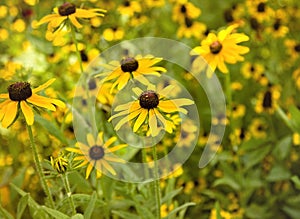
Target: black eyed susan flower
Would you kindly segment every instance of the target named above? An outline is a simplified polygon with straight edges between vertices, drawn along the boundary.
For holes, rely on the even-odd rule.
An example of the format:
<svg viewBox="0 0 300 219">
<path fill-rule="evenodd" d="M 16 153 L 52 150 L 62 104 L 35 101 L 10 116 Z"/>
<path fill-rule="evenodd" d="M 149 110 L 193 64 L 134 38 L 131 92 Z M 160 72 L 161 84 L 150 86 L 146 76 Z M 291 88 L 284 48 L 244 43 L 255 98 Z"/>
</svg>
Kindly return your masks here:
<svg viewBox="0 0 300 219">
<path fill-rule="evenodd" d="M 290 56 L 293 61 L 297 59 L 298 57 L 299 59 L 300 53 L 300 42 L 295 41 L 297 40 L 290 39 L 286 39 L 284 43 L 287 48 L 287 52 L 289 56 Z"/>
<path fill-rule="evenodd" d="M 59 173 L 65 173 L 67 169 L 68 165 L 68 159 L 62 154 L 58 156 L 59 157 L 53 158 L 51 155 L 50 159 L 51 165 L 53 168 L 54 169 Z"/>
<path fill-rule="evenodd" d="M 52 79 L 36 88 L 32 89 L 30 83 L 26 82 L 18 82 L 11 84 L 8 88 L 8 94 L 0 94 L 0 99 L 6 99 L 5 101 L 0 103 L 0 120 L 2 123 L 2 127 L 6 128 L 12 124 L 18 115 L 18 111 L 20 108 L 22 112 L 28 125 L 32 125 L 34 122 L 34 114 L 32 108 L 32 106 L 40 107 L 54 111 L 56 110 L 55 105 L 62 107 L 66 106 L 62 101 L 38 95 L 37 93 L 43 90 L 52 84 L 56 79 Z"/>
<path fill-rule="evenodd" d="M 121 144 L 111 147 L 110 147 L 117 139 L 116 137 L 112 137 L 105 141 L 103 139 L 103 132 L 99 132 L 96 138 L 91 134 L 87 134 L 87 144 L 79 142 L 76 143 L 76 148 L 72 148 L 70 147 L 65 150 L 78 154 L 79 156 L 75 157 L 73 161 L 83 161 L 75 168 L 79 168 L 87 165 L 86 172 L 86 179 L 88 179 L 94 167 L 96 170 L 96 177 L 99 178 L 102 176 L 102 173 L 109 173 L 113 175 L 117 175 L 115 171 L 109 162 L 125 163 L 126 161 L 120 158 L 113 154 L 113 152 L 117 151 L 127 146 L 127 144 Z"/>
<path fill-rule="evenodd" d="M 153 66 L 162 60 L 162 58 L 156 58 L 152 56 L 148 55 L 144 57 L 139 55 L 135 57 L 127 57 L 123 58 L 120 62 L 116 61 L 113 61 L 103 67 L 111 70 L 110 72 L 101 74 L 97 76 L 108 74 L 104 79 L 104 83 L 106 81 L 114 80 L 112 88 L 112 91 L 116 86 L 119 91 L 124 87 L 131 78 L 137 78 L 137 80 L 146 85 L 150 82 L 142 75 L 149 75 L 160 76 L 160 72 L 166 72 L 165 68 L 158 66 Z"/>
<path fill-rule="evenodd" d="M 270 19 L 274 17 L 274 10 L 270 7 L 267 5 L 268 0 L 247 0 L 246 3 L 249 13 L 252 16 L 250 17 L 255 17 L 259 23 L 261 23 L 265 21 L 269 21 Z"/>
<path fill-rule="evenodd" d="M 134 1 L 124 0 L 121 5 L 119 5 L 117 10 L 118 10 L 120 14 L 125 15 L 132 17 L 136 12 L 138 13 L 142 11 L 142 9 L 140 3 L 138 1 Z"/>
<path fill-rule="evenodd" d="M 267 136 L 267 125 L 265 121 L 259 118 L 254 118 L 256 119 L 253 119 L 249 127 L 249 133 L 250 133 L 252 137 L 257 138 L 266 138 Z"/>
<path fill-rule="evenodd" d="M 194 19 L 199 17 L 201 13 L 201 10 L 198 8 L 192 3 L 187 0 L 179 0 L 181 1 L 176 1 L 176 2 L 173 8 L 172 15 L 172 19 L 180 23 L 184 23 L 186 18 L 190 19 Z"/>
<path fill-rule="evenodd" d="M 207 30 L 206 25 L 200 22 L 192 20 L 188 18 L 185 18 L 185 22 L 182 24 L 180 26 L 177 31 L 177 36 L 180 38 L 184 37 L 189 38 L 194 37 L 198 39 L 202 38 Z"/>
<path fill-rule="evenodd" d="M 58 7 L 54 8 L 54 14 L 47 15 L 42 18 L 38 23 L 37 25 L 41 25 L 45 23 L 48 23 L 48 29 L 55 30 L 60 26 L 66 22 L 67 20 L 71 22 L 71 24 L 75 26 L 77 28 L 82 28 L 82 25 L 78 22 L 77 18 L 91 18 L 99 16 L 103 17 L 106 10 L 102 9 L 85 9 L 77 8 L 74 4 L 67 2 L 65 2 L 65 3 Z"/>
<path fill-rule="evenodd" d="M 187 110 L 181 107 L 194 104 L 194 101 L 185 98 L 171 99 L 167 99 L 168 96 L 174 87 L 175 86 L 170 85 L 164 88 L 160 91 L 157 91 L 154 85 L 149 84 L 146 91 L 144 91 L 137 87 L 133 88 L 133 91 L 138 98 L 135 100 L 128 103 L 124 104 L 118 106 L 114 109 L 117 113 L 110 117 L 109 121 L 110 121 L 118 117 L 124 117 L 116 123 L 115 130 L 119 130 L 124 124 L 131 121 L 135 119 L 133 123 L 133 131 L 138 132 L 140 128 L 143 124 L 146 124 L 151 136 L 157 136 L 162 128 L 164 130 L 170 133 L 174 132 L 173 131 L 173 127 L 174 123 L 169 116 L 169 114 L 175 114 L 180 112 L 186 114 L 187 114 Z"/>
<path fill-rule="evenodd" d="M 269 85 L 267 90 L 258 94 L 257 101 L 255 107 L 255 111 L 258 113 L 266 112 L 269 113 L 274 113 L 278 105 L 278 101 L 280 97 L 280 87 L 277 86 L 273 86 Z"/>
<path fill-rule="evenodd" d="M 209 33 L 207 37 L 201 42 L 201 46 L 196 47 L 191 51 L 191 55 L 200 55 L 194 60 L 193 65 L 197 65 L 197 62 L 201 62 L 203 57 L 209 64 L 213 71 L 217 68 L 223 73 L 228 73 L 228 70 L 225 64 L 226 63 L 234 64 L 239 61 L 243 61 L 245 59 L 241 55 L 245 54 L 249 52 L 249 48 L 244 46 L 236 45 L 241 42 L 248 41 L 249 37 L 242 33 L 232 33 L 239 26 L 235 24 L 236 25 L 231 25 L 225 29 L 221 30 L 217 35 L 214 33 Z"/>
<path fill-rule="evenodd" d="M 122 27 L 110 27 L 112 28 L 108 28 L 103 31 L 103 36 L 105 40 L 110 41 L 119 40 L 123 39 L 123 38 L 125 34 L 125 33 Z"/>
</svg>

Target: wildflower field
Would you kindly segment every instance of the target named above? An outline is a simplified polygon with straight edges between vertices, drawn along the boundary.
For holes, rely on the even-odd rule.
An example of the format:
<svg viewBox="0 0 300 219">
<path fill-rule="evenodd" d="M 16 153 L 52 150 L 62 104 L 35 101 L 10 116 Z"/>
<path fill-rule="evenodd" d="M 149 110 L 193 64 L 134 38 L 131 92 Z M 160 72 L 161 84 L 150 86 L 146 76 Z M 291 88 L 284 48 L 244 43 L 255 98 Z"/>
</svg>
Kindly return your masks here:
<svg viewBox="0 0 300 219">
<path fill-rule="evenodd" d="M 118 0 L 114 1 L 104 0 L 1 0 L 0 8 L 0 218 L 11 219 L 45 219 L 49 218 L 64 219 L 161 219 L 269 219 L 300 219 L 300 96 L 300 3 L 296 0 Z"/>
</svg>

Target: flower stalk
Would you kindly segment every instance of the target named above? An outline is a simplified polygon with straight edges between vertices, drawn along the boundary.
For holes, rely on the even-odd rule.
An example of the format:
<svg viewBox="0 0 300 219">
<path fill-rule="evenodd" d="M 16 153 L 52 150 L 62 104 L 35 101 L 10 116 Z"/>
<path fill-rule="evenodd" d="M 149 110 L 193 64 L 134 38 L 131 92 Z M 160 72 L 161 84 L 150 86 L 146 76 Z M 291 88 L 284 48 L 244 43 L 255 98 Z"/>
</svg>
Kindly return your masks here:
<svg viewBox="0 0 300 219">
<path fill-rule="evenodd" d="M 35 164 L 40 180 L 42 187 L 44 191 L 47 196 L 49 203 L 50 207 L 54 209 L 55 209 L 55 205 L 53 199 L 51 195 L 50 189 L 47 184 L 45 177 L 45 176 L 42 169 L 42 165 L 39 159 L 38 154 L 37 148 L 34 142 L 32 130 L 30 125 L 27 125 L 27 128 L 29 136 L 31 146 L 33 154 Z"/>
<path fill-rule="evenodd" d="M 160 196 L 161 194 L 159 182 L 158 168 L 157 161 L 157 153 L 156 146 L 154 146 L 153 145 L 152 150 L 154 165 L 154 189 L 155 193 L 156 207 L 156 213 L 157 219 L 161 219 L 160 206 L 161 208 L 161 198 Z"/>
</svg>

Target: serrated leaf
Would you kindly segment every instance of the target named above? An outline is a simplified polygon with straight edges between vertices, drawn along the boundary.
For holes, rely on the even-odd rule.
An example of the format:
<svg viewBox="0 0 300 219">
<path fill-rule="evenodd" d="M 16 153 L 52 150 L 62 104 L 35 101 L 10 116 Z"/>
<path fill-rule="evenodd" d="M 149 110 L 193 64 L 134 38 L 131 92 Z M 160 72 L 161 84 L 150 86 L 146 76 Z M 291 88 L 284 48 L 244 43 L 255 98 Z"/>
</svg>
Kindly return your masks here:
<svg viewBox="0 0 300 219">
<path fill-rule="evenodd" d="M 27 194 L 23 196 L 20 200 L 17 207 L 17 219 L 21 219 L 22 216 L 25 209 L 28 204 L 29 196 L 28 194 Z"/>
<path fill-rule="evenodd" d="M 95 191 L 92 194 L 92 195 L 89 202 L 88 206 L 85 211 L 84 214 L 84 218 L 86 219 L 90 219 L 92 215 L 95 205 L 97 199 L 97 195 Z"/>
<path fill-rule="evenodd" d="M 47 206 L 42 206 L 42 209 L 46 211 L 48 214 L 57 219 L 69 219 L 69 216 L 64 214 L 64 213 L 61 212 L 51 208 L 45 207 Z"/>
<path fill-rule="evenodd" d="M 37 114 L 35 116 L 35 121 L 39 123 L 42 127 L 46 129 L 48 133 L 54 136 L 62 142 L 62 143 L 67 144 L 67 142 L 65 138 L 63 133 L 60 130 L 58 126 L 54 125 L 54 123 L 50 122 Z"/>
</svg>

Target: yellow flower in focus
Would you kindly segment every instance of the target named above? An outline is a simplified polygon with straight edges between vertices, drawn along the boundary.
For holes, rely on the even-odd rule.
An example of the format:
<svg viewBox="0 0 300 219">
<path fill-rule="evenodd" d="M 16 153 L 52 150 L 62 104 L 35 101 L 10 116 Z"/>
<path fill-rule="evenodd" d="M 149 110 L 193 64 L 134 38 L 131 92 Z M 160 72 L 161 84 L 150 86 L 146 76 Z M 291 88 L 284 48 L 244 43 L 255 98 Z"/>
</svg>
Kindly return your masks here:
<svg viewBox="0 0 300 219">
<path fill-rule="evenodd" d="M 55 29 L 57 28 L 67 20 L 71 22 L 76 28 L 82 28 L 82 25 L 78 22 L 77 18 L 91 18 L 99 16 L 103 17 L 106 10 L 102 9 L 88 9 L 90 10 L 85 9 L 77 8 L 74 4 L 67 2 L 57 8 L 54 8 L 54 14 L 47 15 L 42 18 L 38 23 L 38 25 L 41 25 L 45 23 L 48 23 L 48 29 Z"/>
<path fill-rule="evenodd" d="M 194 60 L 193 65 L 195 65 L 202 60 L 201 56 L 205 59 L 214 72 L 217 67 L 222 73 L 228 73 L 228 70 L 225 64 L 226 63 L 234 64 L 239 61 L 243 61 L 245 59 L 241 55 L 245 54 L 249 52 L 249 48 L 244 46 L 236 45 L 241 42 L 248 41 L 249 37 L 242 33 L 235 33 L 234 31 L 239 25 L 231 25 L 225 29 L 221 30 L 217 35 L 214 33 L 209 33 L 207 37 L 201 42 L 201 46 L 196 47 L 191 51 L 191 55 L 200 55 Z M 208 77 L 212 77 L 209 74 Z"/>
<path fill-rule="evenodd" d="M 115 171 L 109 162 L 125 163 L 125 160 L 113 155 L 112 153 L 121 149 L 128 146 L 125 144 L 121 144 L 111 147 L 110 146 L 118 139 L 115 137 L 110 137 L 105 143 L 103 140 L 103 132 L 99 132 L 96 139 L 92 134 L 87 134 L 87 144 L 79 142 L 76 143 L 76 148 L 72 148 L 70 147 L 65 150 L 79 154 L 79 156 L 75 157 L 73 161 L 83 161 L 75 168 L 79 168 L 87 165 L 86 174 L 86 179 L 88 179 L 93 168 L 97 169 L 96 170 L 96 177 L 99 178 L 102 176 L 102 173 L 107 171 L 113 175 L 117 175 Z"/>
<path fill-rule="evenodd" d="M 57 106 L 64 107 L 65 105 L 62 101 L 41 96 L 35 93 L 42 91 L 53 83 L 56 79 L 50 79 L 50 80 L 36 88 L 33 90 L 28 82 L 18 82 L 11 84 L 8 88 L 8 94 L 0 94 L 0 99 L 6 99 L 5 101 L 0 103 L 0 119 L 4 128 L 6 128 L 12 124 L 18 115 L 18 111 L 20 108 L 22 112 L 28 125 L 32 125 L 34 122 L 34 114 L 31 105 L 48 109 L 54 111 L 56 110 L 55 105 Z"/>
<path fill-rule="evenodd" d="M 156 58 L 150 55 L 143 57 L 139 55 L 134 58 L 132 57 L 126 57 L 121 60 L 121 62 L 115 61 L 110 62 L 108 65 L 104 65 L 105 68 L 111 70 L 110 72 L 104 73 L 99 74 L 98 76 L 108 74 L 104 80 L 104 82 L 112 80 L 115 80 L 111 89 L 113 90 L 116 86 L 119 91 L 124 87 L 131 78 L 135 78 L 142 83 L 146 85 L 150 82 L 142 75 L 149 75 L 160 76 L 160 72 L 166 72 L 165 68 L 157 66 L 152 66 L 154 65 L 162 60 L 162 58 Z"/>
<path fill-rule="evenodd" d="M 171 99 L 167 99 L 168 95 L 173 90 L 174 86 L 170 85 L 164 88 L 160 91 L 156 91 L 156 86 L 149 84 L 146 91 L 144 91 L 137 87 L 132 89 L 135 94 L 138 98 L 137 99 L 128 103 L 124 104 L 118 106 L 114 109 L 117 113 L 113 115 L 109 118 L 109 121 L 119 117 L 123 117 L 116 123 L 115 130 L 119 130 L 123 125 L 132 120 L 135 119 L 133 126 L 133 132 L 137 132 L 143 124 L 147 124 L 151 136 L 157 136 L 162 128 L 163 129 L 171 134 L 173 131 L 173 125 L 174 121 L 170 119 L 169 114 L 175 114 L 180 112 L 186 114 L 187 114 L 187 110 L 181 107 L 194 104 L 194 101 L 185 98 Z"/>
</svg>

